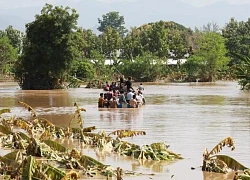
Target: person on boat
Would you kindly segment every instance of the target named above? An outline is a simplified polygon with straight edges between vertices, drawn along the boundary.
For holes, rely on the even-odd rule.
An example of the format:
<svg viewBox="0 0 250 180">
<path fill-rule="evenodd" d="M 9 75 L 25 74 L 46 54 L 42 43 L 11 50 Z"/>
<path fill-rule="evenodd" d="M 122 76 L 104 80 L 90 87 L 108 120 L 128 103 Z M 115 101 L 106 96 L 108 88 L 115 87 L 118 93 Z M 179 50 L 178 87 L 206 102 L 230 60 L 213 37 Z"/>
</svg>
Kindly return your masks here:
<svg viewBox="0 0 250 180">
<path fill-rule="evenodd" d="M 104 106 L 105 101 L 104 96 L 104 94 L 102 93 L 100 93 L 100 96 L 98 100 L 98 106 L 99 108 L 103 108 Z"/>
<path fill-rule="evenodd" d="M 125 80 L 124 75 L 121 75 L 120 77 L 119 88 L 120 90 L 124 90 Z"/>
<path fill-rule="evenodd" d="M 114 97 L 118 98 L 119 94 L 118 92 L 120 91 L 113 89 L 113 93 L 112 91 L 113 97 Z"/>
<path fill-rule="evenodd" d="M 129 102 L 129 107 L 132 108 L 137 108 L 138 107 L 137 104 L 136 95 L 134 94 L 132 98 Z"/>
<path fill-rule="evenodd" d="M 142 105 L 143 103 L 143 99 L 141 98 L 144 98 L 140 95 L 139 91 L 140 92 L 139 90 L 136 94 L 136 98 L 138 106 Z"/>
<path fill-rule="evenodd" d="M 113 96 L 112 100 L 110 102 L 110 108 L 117 108 L 118 106 L 119 105 L 117 100 L 116 97 Z"/>
<path fill-rule="evenodd" d="M 121 108 L 127 106 L 128 103 L 127 102 L 125 97 L 124 92 L 122 89 L 120 92 L 118 103 L 119 102 L 118 108 Z"/>
<path fill-rule="evenodd" d="M 127 103 L 131 102 L 129 101 L 133 98 L 134 92 L 133 94 L 132 89 L 129 89 L 127 93 L 126 98 Z"/>
<path fill-rule="evenodd" d="M 109 83 L 107 81 L 104 87 L 104 90 L 107 91 L 109 91 L 110 87 Z"/>
<path fill-rule="evenodd" d="M 142 105 L 145 105 L 146 103 L 146 101 L 142 92 L 140 91 L 138 91 L 138 94 L 142 100 Z"/>
<path fill-rule="evenodd" d="M 141 82 L 137 90 L 140 91 L 144 90 L 143 84 Z"/>
<path fill-rule="evenodd" d="M 126 80 L 125 85 L 128 93 L 130 89 L 135 90 L 132 88 L 132 84 L 131 80 L 132 82 L 132 78 L 133 77 L 129 76 L 127 82 Z"/>
</svg>

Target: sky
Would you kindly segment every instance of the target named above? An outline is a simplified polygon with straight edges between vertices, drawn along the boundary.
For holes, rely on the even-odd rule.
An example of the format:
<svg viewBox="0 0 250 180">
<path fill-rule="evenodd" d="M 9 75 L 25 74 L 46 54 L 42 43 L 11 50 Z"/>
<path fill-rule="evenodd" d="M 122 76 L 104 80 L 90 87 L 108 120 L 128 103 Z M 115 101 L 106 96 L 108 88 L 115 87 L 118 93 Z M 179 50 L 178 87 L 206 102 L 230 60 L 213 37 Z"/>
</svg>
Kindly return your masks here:
<svg viewBox="0 0 250 180">
<path fill-rule="evenodd" d="M 66 4 L 68 2 L 74 2 L 85 1 L 83 0 L 0 0 L 0 9 L 11 9 L 21 7 L 36 6 L 40 6 L 45 4 L 46 3 L 54 4 L 55 3 L 59 3 L 63 2 L 63 4 Z M 202 7 L 218 2 L 226 2 L 232 4 L 250 4 L 250 0 L 161 0 L 164 1 L 177 1 L 184 2 L 197 7 Z M 100 2 L 110 3 L 126 1 L 129 2 L 137 1 L 135 0 L 97 0 Z"/>
<path fill-rule="evenodd" d="M 18 29 L 25 30 L 25 24 L 33 21 L 35 15 L 40 13 L 40 11 L 45 4 L 46 3 L 57 5 L 68 6 L 76 9 L 80 16 L 78 23 L 82 28 L 96 30 L 99 24 L 97 19 L 102 17 L 102 15 L 112 11 L 118 11 L 125 19 L 127 29 L 134 26 L 138 27 L 146 23 L 155 22 L 160 20 L 176 22 L 192 29 L 196 27 L 201 27 L 208 23 L 215 22 L 222 28 L 230 19 L 232 17 L 239 21 L 246 21 L 250 16 L 250 0 L 0 0 L 0 29 L 4 29 L 7 25 L 12 25 Z"/>
</svg>

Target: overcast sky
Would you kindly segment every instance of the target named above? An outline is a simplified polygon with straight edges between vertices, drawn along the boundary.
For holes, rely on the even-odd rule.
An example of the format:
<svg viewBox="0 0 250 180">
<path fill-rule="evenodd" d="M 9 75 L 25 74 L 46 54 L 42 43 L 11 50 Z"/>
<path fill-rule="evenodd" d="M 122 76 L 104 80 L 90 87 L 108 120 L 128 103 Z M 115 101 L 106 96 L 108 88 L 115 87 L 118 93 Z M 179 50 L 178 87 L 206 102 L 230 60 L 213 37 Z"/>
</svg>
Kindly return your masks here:
<svg viewBox="0 0 250 180">
<path fill-rule="evenodd" d="M 201 27 L 207 23 L 212 22 L 216 22 L 221 28 L 233 17 L 239 21 L 247 21 L 250 16 L 250 0 L 0 0 L 0 29 L 5 29 L 8 25 L 12 25 L 18 29 L 25 30 L 25 24 L 33 21 L 35 14 L 39 14 L 42 7 L 44 7 L 45 3 L 56 5 L 68 6 L 76 9 L 80 16 L 78 21 L 78 25 L 84 28 L 89 29 L 96 30 L 99 25 L 97 19 L 103 15 L 111 11 L 118 11 L 125 19 L 127 29 L 128 28 L 136 26 L 140 26 L 145 23 L 154 22 L 161 20 L 168 21 L 174 21 L 190 28 Z"/>
<path fill-rule="evenodd" d="M 0 0 L 0 9 L 10 9 L 19 7 L 36 6 L 42 6 L 46 3 L 48 3 L 52 4 L 57 3 L 57 4 L 62 3 L 62 5 L 66 5 L 68 1 L 69 2 L 80 1 L 85 1 L 83 0 Z M 191 5 L 201 7 L 199 6 L 204 6 L 209 5 L 216 2 L 227 2 L 231 4 L 250 4 L 250 0 L 161 0 L 164 1 L 180 1 L 191 4 Z M 137 1 L 135 0 L 97 0 L 101 2 L 111 3 L 121 1 Z M 153 3 L 154 0 L 152 0 Z"/>
</svg>

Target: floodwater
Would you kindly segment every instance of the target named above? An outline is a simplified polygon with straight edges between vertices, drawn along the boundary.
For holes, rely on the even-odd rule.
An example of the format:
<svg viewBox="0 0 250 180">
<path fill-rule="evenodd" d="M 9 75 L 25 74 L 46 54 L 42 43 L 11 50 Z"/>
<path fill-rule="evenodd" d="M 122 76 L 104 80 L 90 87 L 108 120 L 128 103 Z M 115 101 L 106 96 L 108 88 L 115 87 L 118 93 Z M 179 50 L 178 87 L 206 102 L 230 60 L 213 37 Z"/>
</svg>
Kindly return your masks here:
<svg viewBox="0 0 250 180">
<path fill-rule="evenodd" d="M 120 167 L 124 170 L 147 174 L 146 176 L 126 176 L 122 179 L 134 179 L 143 180 L 147 179 L 166 180 L 170 179 L 181 180 L 215 180 L 232 179 L 232 175 L 227 175 L 212 173 L 202 172 L 200 168 L 202 164 L 202 155 L 205 148 L 211 149 L 218 143 L 226 137 L 231 136 L 235 142 L 235 151 L 226 148 L 222 150 L 222 154 L 230 155 L 245 166 L 250 167 L 250 96 L 250 92 L 242 91 L 236 82 L 218 82 L 214 83 L 192 83 L 170 84 L 144 84 L 145 89 L 144 94 L 147 102 L 146 105 L 138 109 L 97 109 L 97 100 L 101 91 L 100 89 L 87 89 L 83 87 L 75 89 L 43 91 L 28 91 L 20 90 L 16 84 L 0 83 L 0 109 L 5 108 L 10 108 L 13 114 L 19 117 L 30 118 L 30 113 L 17 103 L 22 101 L 32 106 L 39 116 L 45 117 L 57 125 L 68 127 L 69 120 L 75 109 L 73 105 L 75 101 L 80 107 L 84 107 L 87 111 L 82 113 L 85 128 L 92 125 L 97 127 L 96 132 L 104 130 L 108 133 L 120 129 L 143 130 L 147 135 L 123 139 L 141 145 L 157 142 L 165 142 L 170 145 L 170 150 L 181 154 L 185 159 L 170 163 L 162 161 L 138 161 L 128 157 L 124 157 L 113 154 L 106 153 L 91 149 L 82 149 L 83 153 L 87 154 L 97 159 L 105 164 L 109 164 L 115 167 Z M 74 142 L 74 146 L 80 146 L 78 143 Z M 4 151 L 0 151 L 1 156 Z M 191 170 L 192 166 L 196 170 Z M 97 177 L 93 179 L 101 179 Z"/>
</svg>

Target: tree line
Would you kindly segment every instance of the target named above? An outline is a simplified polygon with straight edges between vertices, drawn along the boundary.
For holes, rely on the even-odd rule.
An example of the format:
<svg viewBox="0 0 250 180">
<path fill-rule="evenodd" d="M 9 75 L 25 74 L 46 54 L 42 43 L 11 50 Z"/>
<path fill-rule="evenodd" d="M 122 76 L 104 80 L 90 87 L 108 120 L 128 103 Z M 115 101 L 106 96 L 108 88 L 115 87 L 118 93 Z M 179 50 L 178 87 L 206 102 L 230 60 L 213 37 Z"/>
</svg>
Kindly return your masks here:
<svg viewBox="0 0 250 180">
<path fill-rule="evenodd" d="M 26 31 L 22 32 L 9 26 L 4 30 L 0 30 L 0 66 L 1 74 L 12 74 L 19 84 L 22 89 L 50 89 L 61 88 L 62 82 L 68 80 L 73 76 L 83 80 L 99 79 L 106 80 L 111 80 L 114 74 L 118 75 L 132 76 L 135 81 L 155 81 L 161 79 L 168 81 L 188 82 L 193 81 L 211 82 L 220 79 L 242 79 L 238 72 L 244 72 L 244 67 L 245 60 L 250 54 L 250 19 L 245 22 L 241 21 L 239 22 L 233 18 L 221 29 L 214 23 L 209 23 L 200 28 L 191 29 L 172 21 L 161 21 L 144 24 L 138 27 L 132 27 L 128 30 L 125 26 L 125 19 L 117 11 L 109 12 L 98 19 L 99 27 L 98 26 L 99 34 L 95 34 L 92 30 L 77 26 L 77 22 L 79 15 L 76 10 L 69 7 L 55 6 L 47 3 L 40 12 L 42 13 L 35 15 L 35 21 L 26 24 Z M 106 65 L 107 60 L 112 61 L 112 64 Z M 177 63 L 173 64 L 169 64 L 170 59 Z M 249 87 L 243 85 L 243 89 Z"/>
</svg>

